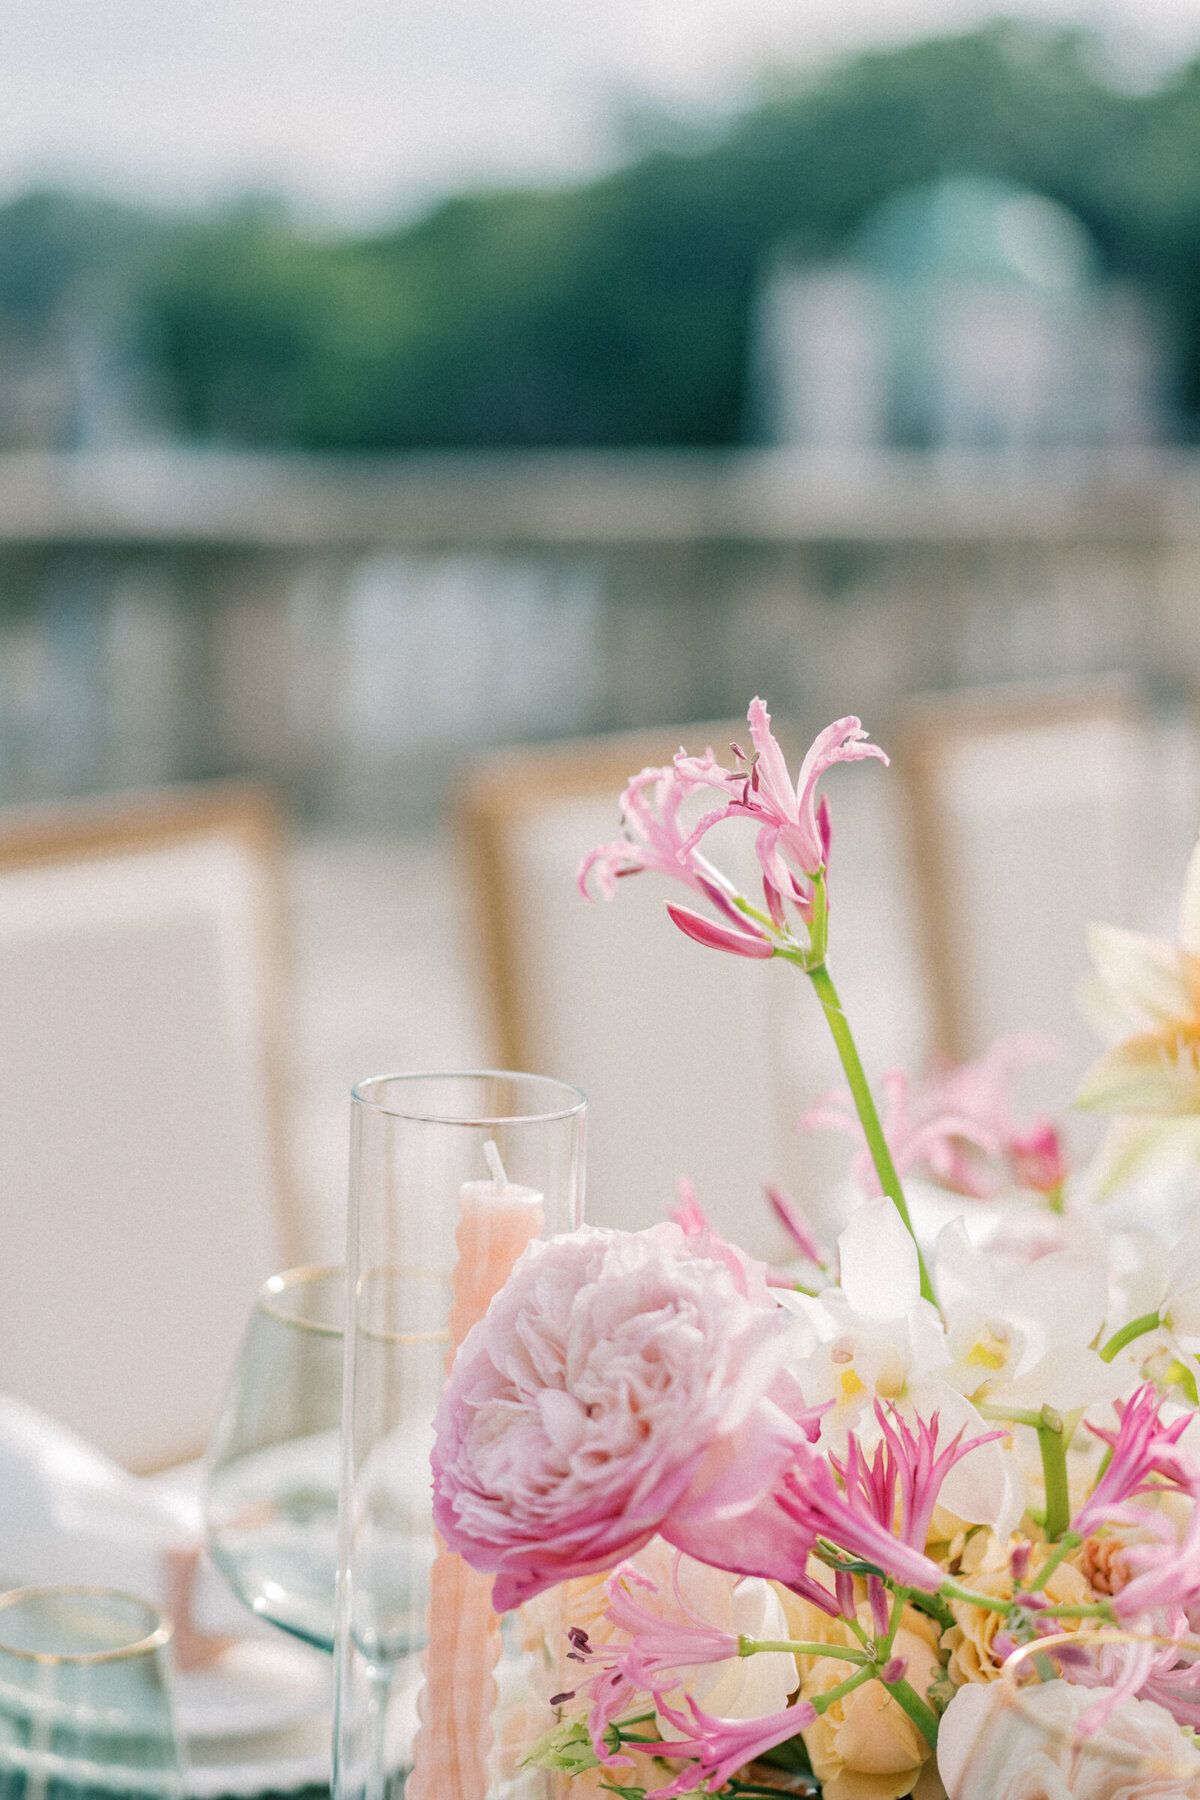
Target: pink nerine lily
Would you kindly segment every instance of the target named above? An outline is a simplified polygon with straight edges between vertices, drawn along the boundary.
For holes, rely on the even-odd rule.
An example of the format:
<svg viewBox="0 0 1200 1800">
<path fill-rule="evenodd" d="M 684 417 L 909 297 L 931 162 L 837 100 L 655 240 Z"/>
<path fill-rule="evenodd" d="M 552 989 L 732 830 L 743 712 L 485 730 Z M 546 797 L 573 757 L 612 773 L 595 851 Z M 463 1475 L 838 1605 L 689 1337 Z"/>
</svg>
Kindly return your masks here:
<svg viewBox="0 0 1200 1800">
<path fill-rule="evenodd" d="M 1053 1193 L 1066 1177 L 1061 1146 L 1055 1127 L 1043 1120 L 1023 1129 L 1015 1118 L 1008 1093 L 1009 1076 L 1021 1064 L 1051 1054 L 1051 1047 L 1031 1037 L 1009 1036 L 997 1040 L 982 1057 L 967 1063 L 940 1068 L 920 1087 L 914 1088 L 900 1070 L 884 1074 L 884 1131 L 897 1171 L 924 1170 L 938 1184 L 965 1195 L 984 1198 L 1011 1182 Z M 836 1089 L 825 1095 L 801 1120 L 805 1126 L 839 1129 L 862 1141 L 862 1128 L 847 1089 Z M 854 1177 L 869 1191 L 880 1191 L 869 1151 L 864 1147 L 854 1163 Z"/>
<path fill-rule="evenodd" d="M 604 1761 L 611 1761 L 605 1740 L 608 1729 L 639 1695 L 658 1695 L 678 1685 L 682 1673 L 703 1664 L 728 1662 L 740 1656 L 738 1636 L 710 1624 L 689 1604 L 678 1582 L 678 1554 L 671 1586 L 677 1616 L 665 1618 L 634 1598 L 633 1588 L 640 1587 L 657 1596 L 658 1588 L 631 1561 L 620 1565 L 605 1584 L 609 1602 L 604 1614 L 609 1623 L 628 1638 L 596 1648 L 584 1647 L 580 1659 L 595 1670 L 584 1684 L 592 1699 L 587 1726 L 597 1755 Z"/>
<path fill-rule="evenodd" d="M 622 1653 L 630 1681 L 647 1692 L 670 1687 L 681 1668 L 702 1663 L 726 1661 L 739 1655 L 739 1639 L 731 1633 L 712 1626 L 687 1600 L 674 1573 L 671 1589 L 682 1618 L 664 1619 L 634 1598 L 635 1585 L 656 1593 L 655 1584 L 629 1563 L 618 1568 L 606 1584 L 609 1597 L 606 1617 L 616 1628 L 628 1634 L 631 1640 Z"/>
<path fill-rule="evenodd" d="M 794 957 L 806 949 L 792 934 L 785 909 L 792 905 L 809 928 L 814 928 L 817 883 L 822 881 L 830 844 L 828 810 L 815 796 L 819 777 L 835 763 L 872 757 L 888 762 L 883 750 L 867 741 L 858 718 L 840 719 L 820 733 L 805 758 L 794 790 L 764 702 L 755 698 L 747 714 L 754 751 L 744 770 L 734 773 L 717 762 L 711 749 L 697 757 L 680 750 L 671 768 L 648 768 L 632 779 L 621 799 L 622 838 L 591 851 L 579 867 L 578 880 L 586 898 L 590 879 L 603 899 L 612 898 L 619 877 L 654 868 L 708 899 L 718 916 L 715 921 L 682 906 L 668 908 L 676 926 L 702 945 L 750 958 L 766 959 L 783 949 Z M 748 818 L 760 826 L 756 848 L 762 871 L 765 909 L 753 907 L 699 851 L 700 842 L 716 823 L 729 818 Z M 679 811 L 689 796 L 714 788 L 722 801 L 685 833 Z M 808 947 L 823 956 L 823 936 Z"/>
<path fill-rule="evenodd" d="M 817 1241 L 795 1203 L 776 1184 L 766 1183 L 765 1190 L 768 1201 L 776 1216 L 795 1244 L 801 1255 L 821 1269 L 826 1269 L 830 1260 L 828 1251 Z"/>
<path fill-rule="evenodd" d="M 913 1549 L 924 1550 L 932 1516 L 943 1483 L 950 1470 L 975 1447 L 1003 1438 L 1004 1432 L 998 1430 L 981 1434 L 963 1445 L 964 1427 L 938 1453 L 939 1416 L 936 1410 L 929 1421 L 917 1417 L 914 1429 L 894 1407 L 884 1407 L 877 1399 L 874 1410 L 883 1437 L 869 1464 L 855 1434 L 850 1434 L 848 1454 L 844 1466 L 833 1459 L 846 1488 L 847 1498 L 858 1502 L 883 1525 L 895 1529 L 898 1536 Z M 900 1523 L 894 1527 L 897 1497 L 900 1505 Z"/>
<path fill-rule="evenodd" d="M 653 1790 L 647 1800 L 673 1800 L 693 1792 L 700 1782 L 714 1792 L 745 1764 L 811 1726 L 818 1715 L 812 1704 L 803 1701 L 770 1716 L 748 1720 L 719 1719 L 707 1714 L 688 1695 L 687 1703 L 691 1719 L 672 1707 L 661 1706 L 662 1715 L 682 1736 L 654 1746 L 655 1755 L 695 1759 L 692 1766 L 667 1787 Z"/>
<path fill-rule="evenodd" d="M 597 889 L 605 900 L 613 898 L 618 878 L 652 868 L 710 897 L 707 869 L 700 867 L 692 851 L 695 833 L 685 832 L 679 817 L 680 807 L 695 784 L 681 781 L 675 767 L 647 767 L 631 778 L 619 801 L 623 837 L 592 850 L 581 862 L 576 879 L 585 898 L 589 898 L 588 880 L 594 873 Z"/>
<path fill-rule="evenodd" d="M 1177 1443 L 1193 1415 L 1186 1413 L 1167 1425 L 1160 1419 L 1161 1404 L 1151 1384 L 1145 1384 L 1124 1405 L 1117 1403 L 1121 1423 L 1115 1433 L 1091 1427 L 1113 1449 L 1110 1464 L 1072 1526 L 1083 1535 L 1107 1525 L 1130 1525 L 1149 1533 L 1149 1541 L 1128 1543 L 1122 1557 L 1133 1576 L 1113 1596 L 1113 1608 L 1124 1621 L 1137 1620 L 1159 1608 L 1187 1608 L 1200 1599 L 1200 1464 Z M 1129 1503 L 1164 1486 L 1186 1496 L 1191 1502 L 1187 1523 L 1178 1539 L 1169 1520 L 1158 1511 Z"/>
<path fill-rule="evenodd" d="M 830 835 L 826 803 L 817 804 L 816 789 L 821 776 L 837 763 L 872 757 L 889 762 L 881 747 L 868 742 L 859 718 L 846 716 L 819 732 L 803 761 L 794 790 L 781 748 L 770 729 L 770 716 L 762 699 L 753 699 L 747 714 L 754 754 L 745 773 L 731 773 L 708 759 L 676 757 L 676 770 L 694 784 L 708 783 L 728 796 L 724 809 L 704 821 L 700 830 L 706 831 L 720 817 L 747 817 L 761 824 L 756 850 L 763 872 L 769 910 L 779 922 L 784 901 L 796 905 L 806 918 L 810 916 L 814 881 L 827 862 Z"/>
<path fill-rule="evenodd" d="M 1151 1477 L 1161 1477 L 1175 1485 L 1184 1486 L 1199 1473 L 1191 1458 L 1178 1449 L 1178 1441 L 1192 1418 L 1186 1413 L 1167 1425 L 1161 1421 L 1161 1402 L 1152 1383 L 1144 1383 L 1127 1402 L 1116 1401 L 1120 1425 L 1115 1432 L 1091 1425 L 1089 1429 L 1111 1447 L 1110 1463 L 1072 1525 L 1083 1534 L 1100 1528 L 1109 1520 L 1113 1508 L 1145 1492 L 1153 1485 Z"/>
<path fill-rule="evenodd" d="M 1167 1709 L 1178 1724 L 1195 1728 L 1200 1722 L 1200 1664 L 1186 1647 L 1189 1631 L 1187 1615 L 1179 1610 L 1156 1617 L 1154 1625 L 1167 1641 L 1158 1644 L 1135 1637 L 1129 1641 L 1099 1642 L 1088 1648 L 1061 1642 L 1051 1654 L 1072 1684 L 1101 1690 L 1095 1703 L 1080 1716 L 1078 1728 L 1082 1736 L 1103 1730 L 1114 1711 L 1129 1697 L 1153 1701 Z"/>
<path fill-rule="evenodd" d="M 962 1444 L 962 1431 L 938 1454 L 938 1414 L 928 1422 L 918 1419 L 915 1432 L 899 1415 L 876 1402 L 875 1414 L 884 1437 L 869 1462 L 854 1433 L 850 1433 L 848 1454 L 844 1464 L 801 1445 L 785 1480 L 779 1503 L 790 1519 L 814 1540 L 823 1536 L 852 1555 L 873 1563 L 902 1584 L 935 1593 L 945 1574 L 923 1551 L 930 1520 L 943 1481 L 953 1466 L 975 1448 L 1003 1436 L 1002 1432 L 986 1433 Z M 830 1468 L 831 1461 L 844 1482 L 844 1492 L 838 1490 Z M 897 1499 L 901 1518 L 896 1524 Z"/>
</svg>

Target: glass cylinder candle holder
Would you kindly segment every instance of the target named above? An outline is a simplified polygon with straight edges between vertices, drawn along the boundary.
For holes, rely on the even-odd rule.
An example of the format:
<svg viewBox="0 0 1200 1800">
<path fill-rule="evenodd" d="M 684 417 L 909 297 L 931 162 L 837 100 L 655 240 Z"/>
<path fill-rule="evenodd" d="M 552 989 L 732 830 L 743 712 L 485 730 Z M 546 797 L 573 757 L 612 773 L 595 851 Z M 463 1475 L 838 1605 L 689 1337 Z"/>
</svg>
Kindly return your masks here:
<svg viewBox="0 0 1200 1800">
<path fill-rule="evenodd" d="M 433 1527 L 430 1463 L 433 1415 L 455 1352 L 531 1239 L 566 1232 L 582 1222 L 585 1096 L 562 1082 L 518 1072 L 380 1076 L 353 1089 L 348 1239 L 333 1792 L 342 1800 L 491 1800 L 503 1790 L 492 1726 L 502 1637 L 491 1603 L 491 1583 L 437 1543 Z"/>
</svg>

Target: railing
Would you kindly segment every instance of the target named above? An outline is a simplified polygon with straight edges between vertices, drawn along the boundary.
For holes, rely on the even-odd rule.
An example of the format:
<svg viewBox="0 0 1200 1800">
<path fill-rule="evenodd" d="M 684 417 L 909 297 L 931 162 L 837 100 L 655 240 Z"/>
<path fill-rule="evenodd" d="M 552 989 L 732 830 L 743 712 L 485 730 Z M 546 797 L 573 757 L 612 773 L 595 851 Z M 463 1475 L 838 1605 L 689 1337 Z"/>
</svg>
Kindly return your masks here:
<svg viewBox="0 0 1200 1800">
<path fill-rule="evenodd" d="M 1128 669 L 1157 697 L 1178 700 L 1200 684 L 1200 458 L 1184 453 L 1034 463 L 892 455 L 853 460 L 787 452 L 521 454 L 325 460 L 156 451 L 0 458 L 0 800 L 10 802 L 226 772 L 264 772 L 308 815 L 378 825 L 430 811 L 463 758 L 491 743 L 737 713 L 755 690 L 812 727 L 844 711 L 861 711 L 879 736 L 906 696 L 918 690 Z"/>
</svg>

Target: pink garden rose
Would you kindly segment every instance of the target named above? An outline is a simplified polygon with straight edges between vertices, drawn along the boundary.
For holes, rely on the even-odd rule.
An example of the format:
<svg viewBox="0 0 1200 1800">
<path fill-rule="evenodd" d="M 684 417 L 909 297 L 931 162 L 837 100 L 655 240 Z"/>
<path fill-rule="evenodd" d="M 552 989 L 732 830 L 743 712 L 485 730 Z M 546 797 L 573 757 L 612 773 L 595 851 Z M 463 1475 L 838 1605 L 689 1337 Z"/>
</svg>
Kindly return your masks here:
<svg viewBox="0 0 1200 1800">
<path fill-rule="evenodd" d="M 483 1320 L 472 1329 L 458 1354 L 437 1415 L 433 1461 L 435 1522 L 447 1544 L 480 1571 L 496 1574 L 493 1603 L 503 1611 L 560 1581 L 610 1568 L 659 1534 L 688 1553 L 742 1573 L 802 1573 L 805 1545 L 774 1506 L 772 1495 L 797 1446 L 818 1429 L 786 1369 L 788 1319 L 767 1294 L 745 1293 L 723 1261 L 691 1252 L 679 1227 L 666 1223 L 636 1234 L 593 1228 L 529 1246 Z"/>
</svg>

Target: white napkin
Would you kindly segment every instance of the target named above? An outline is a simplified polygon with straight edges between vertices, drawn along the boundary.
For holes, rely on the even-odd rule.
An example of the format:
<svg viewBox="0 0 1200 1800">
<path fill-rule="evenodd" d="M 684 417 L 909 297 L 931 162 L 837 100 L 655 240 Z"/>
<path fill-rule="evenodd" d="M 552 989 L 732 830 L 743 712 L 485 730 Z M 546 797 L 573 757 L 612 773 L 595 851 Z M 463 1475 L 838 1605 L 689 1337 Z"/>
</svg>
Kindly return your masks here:
<svg viewBox="0 0 1200 1800">
<path fill-rule="evenodd" d="M 65 1425 L 15 1397 L 0 1394 L 0 1583 L 6 1588 L 47 1583 L 86 1583 L 120 1588 L 141 1597 L 176 1617 L 176 1625 L 214 1635 L 257 1635 L 261 1630 L 202 1552 L 205 1530 L 195 1472 L 179 1471 L 149 1478 L 134 1476 Z"/>
</svg>

